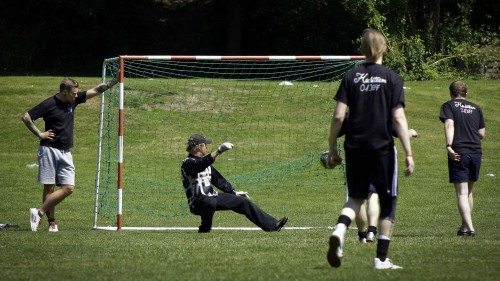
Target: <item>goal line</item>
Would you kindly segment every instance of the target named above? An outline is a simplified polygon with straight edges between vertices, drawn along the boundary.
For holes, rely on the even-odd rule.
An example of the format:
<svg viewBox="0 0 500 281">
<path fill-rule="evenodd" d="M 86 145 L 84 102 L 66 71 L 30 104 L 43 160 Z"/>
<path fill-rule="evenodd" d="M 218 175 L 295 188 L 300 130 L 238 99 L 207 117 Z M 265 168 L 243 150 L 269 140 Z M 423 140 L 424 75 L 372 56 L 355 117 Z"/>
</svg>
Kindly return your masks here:
<svg viewBox="0 0 500 281">
<path fill-rule="evenodd" d="M 119 230 L 144 231 L 198 231 L 198 227 L 122 227 L 119 229 L 117 227 L 113 227 L 109 226 L 110 227 L 96 227 L 92 229 L 95 230 L 115 231 Z M 217 231 L 264 231 L 260 228 L 256 227 L 212 227 L 212 230 Z M 294 230 L 307 230 L 328 229 L 333 229 L 333 227 L 326 226 L 324 227 L 310 227 L 304 226 L 306 227 L 286 227 L 282 228 L 282 231 Z"/>
</svg>

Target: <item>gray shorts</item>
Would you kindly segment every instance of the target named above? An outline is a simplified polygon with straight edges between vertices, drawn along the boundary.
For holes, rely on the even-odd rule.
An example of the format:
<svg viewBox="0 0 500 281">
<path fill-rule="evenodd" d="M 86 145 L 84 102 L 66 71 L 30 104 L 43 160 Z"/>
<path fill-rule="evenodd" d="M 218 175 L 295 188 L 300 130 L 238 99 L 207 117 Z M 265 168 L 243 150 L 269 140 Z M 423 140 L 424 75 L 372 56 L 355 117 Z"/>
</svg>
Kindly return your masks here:
<svg viewBox="0 0 500 281">
<path fill-rule="evenodd" d="M 75 180 L 75 169 L 72 155 L 69 149 L 60 149 L 44 146 L 39 146 L 38 155 L 39 170 L 38 177 L 38 182 L 41 184 L 72 185 L 74 186 Z"/>
</svg>

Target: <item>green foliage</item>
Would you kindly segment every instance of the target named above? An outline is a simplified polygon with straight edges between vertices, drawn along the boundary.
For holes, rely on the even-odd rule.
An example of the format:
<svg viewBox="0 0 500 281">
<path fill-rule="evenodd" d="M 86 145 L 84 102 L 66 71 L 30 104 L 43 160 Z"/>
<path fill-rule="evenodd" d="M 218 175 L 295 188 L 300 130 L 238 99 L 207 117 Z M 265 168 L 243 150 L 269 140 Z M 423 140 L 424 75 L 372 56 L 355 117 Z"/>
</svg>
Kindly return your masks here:
<svg viewBox="0 0 500 281">
<path fill-rule="evenodd" d="M 498 49 L 498 34 L 499 30 L 486 25 L 473 26 L 471 22 L 472 15 L 477 7 L 476 1 L 461 1 L 454 4 L 457 6 L 440 4 L 441 11 L 432 10 L 433 13 L 441 13 L 441 21 L 435 21 L 431 24 L 439 26 L 438 38 L 434 38 L 424 26 L 417 24 L 418 19 L 430 17 L 430 15 L 420 15 L 422 7 L 417 4 L 430 6 L 432 1 L 424 1 L 416 3 L 411 1 L 361 1 L 343 0 L 342 3 L 345 8 L 352 13 L 359 16 L 366 26 L 379 29 L 385 34 L 388 40 L 389 52 L 386 57 L 385 62 L 388 66 L 398 72 L 407 80 L 430 80 L 438 78 L 461 77 L 475 78 L 481 76 L 485 63 L 497 60 L 496 52 L 487 52 L 484 47 Z M 452 8 L 456 8 L 455 12 Z"/>
<path fill-rule="evenodd" d="M 427 65 L 426 59 L 428 58 L 428 52 L 425 47 L 423 40 L 417 35 L 398 40 L 396 39 L 392 41 L 391 48 L 387 56 L 385 61 L 388 67 L 393 69 L 400 74 L 407 80 L 429 80 L 437 77 L 434 77 L 435 73 L 431 72 Z"/>
<path fill-rule="evenodd" d="M 0 74 L 27 73 L 63 73 L 98 75 L 94 71 L 104 58 L 115 57 L 121 54 L 158 55 L 184 55 L 188 54 L 211 55 L 237 54 L 245 55 L 350 55 L 356 51 L 356 40 L 363 28 L 370 27 L 381 29 L 389 39 L 394 58 L 390 59 L 391 65 L 407 79 L 423 80 L 438 76 L 458 76 L 473 77 L 482 73 L 485 62 L 497 61 L 498 56 L 491 56 L 485 49 L 498 48 L 499 26 L 498 12 L 500 5 L 496 0 L 437 1 L 427 0 L 418 1 L 400 0 L 341 0 L 219 1 L 175 0 L 114 1 L 25 0 L 21 1 L 4 1 L 0 15 Z M 232 8 L 240 12 L 240 16 L 228 17 Z"/>
<path fill-rule="evenodd" d="M 460 16 L 453 15 L 449 13 L 445 13 L 442 26 L 442 42 L 441 51 L 433 56 L 437 60 L 432 64 L 436 65 L 438 70 L 442 72 L 448 72 L 454 75 L 465 76 L 471 76 L 479 74 L 482 64 L 491 59 L 482 51 L 481 47 L 487 45 L 493 45 L 498 39 L 492 32 L 482 29 L 477 29 L 471 26 L 469 20 L 469 16 L 472 11 L 470 4 L 466 2 L 458 5 L 460 9 Z"/>
</svg>

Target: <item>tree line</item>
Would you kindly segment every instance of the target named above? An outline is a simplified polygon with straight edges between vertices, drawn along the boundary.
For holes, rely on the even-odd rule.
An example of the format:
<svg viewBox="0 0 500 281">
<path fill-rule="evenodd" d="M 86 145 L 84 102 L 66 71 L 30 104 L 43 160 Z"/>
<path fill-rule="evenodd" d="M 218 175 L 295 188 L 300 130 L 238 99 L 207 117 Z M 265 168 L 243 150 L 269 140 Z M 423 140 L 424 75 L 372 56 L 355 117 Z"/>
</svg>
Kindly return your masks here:
<svg viewBox="0 0 500 281">
<path fill-rule="evenodd" d="M 499 5 L 496 0 L 376 0 L 159 0 L 102 0 L 82 1 L 60 0 L 31 0 L 17 1 L 9 0 L 3 2 L 0 11 L 0 74 L 100 75 L 100 69 L 103 59 L 123 55 L 346 55 L 359 55 L 358 38 L 365 27 L 373 27 L 383 31 L 388 38 L 390 49 L 386 62 L 390 67 L 403 74 L 406 79 L 433 79 L 445 73 L 468 75 L 484 75 L 484 66 L 494 64 L 498 55 Z"/>
</svg>

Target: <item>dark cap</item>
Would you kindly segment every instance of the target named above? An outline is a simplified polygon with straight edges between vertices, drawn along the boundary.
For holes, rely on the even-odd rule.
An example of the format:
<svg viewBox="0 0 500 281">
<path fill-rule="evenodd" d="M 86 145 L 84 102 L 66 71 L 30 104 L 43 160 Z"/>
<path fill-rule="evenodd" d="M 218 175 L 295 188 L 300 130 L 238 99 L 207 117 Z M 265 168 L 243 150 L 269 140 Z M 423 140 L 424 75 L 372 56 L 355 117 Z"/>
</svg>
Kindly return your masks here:
<svg viewBox="0 0 500 281">
<path fill-rule="evenodd" d="M 199 134 L 196 134 L 191 136 L 190 137 L 188 140 L 188 144 L 193 146 L 196 145 L 203 143 L 207 144 L 211 144 L 213 140 L 207 139 L 203 136 Z"/>
</svg>

